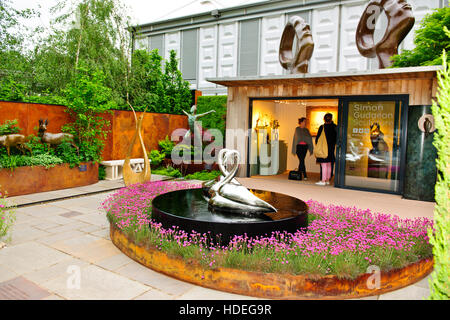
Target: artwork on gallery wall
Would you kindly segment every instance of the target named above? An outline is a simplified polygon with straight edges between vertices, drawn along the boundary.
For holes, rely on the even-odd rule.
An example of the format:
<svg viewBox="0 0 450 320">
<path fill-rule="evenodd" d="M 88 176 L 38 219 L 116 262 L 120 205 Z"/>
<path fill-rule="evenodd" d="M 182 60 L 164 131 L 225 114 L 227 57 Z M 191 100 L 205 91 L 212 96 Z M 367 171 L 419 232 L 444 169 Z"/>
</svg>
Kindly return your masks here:
<svg viewBox="0 0 450 320">
<path fill-rule="evenodd" d="M 324 124 L 324 118 L 325 114 L 330 113 L 333 115 L 333 122 L 337 125 L 338 113 L 338 108 L 334 106 L 307 106 L 306 109 L 307 127 L 310 132 L 311 136 L 316 136 L 318 132 L 320 126 Z"/>
</svg>

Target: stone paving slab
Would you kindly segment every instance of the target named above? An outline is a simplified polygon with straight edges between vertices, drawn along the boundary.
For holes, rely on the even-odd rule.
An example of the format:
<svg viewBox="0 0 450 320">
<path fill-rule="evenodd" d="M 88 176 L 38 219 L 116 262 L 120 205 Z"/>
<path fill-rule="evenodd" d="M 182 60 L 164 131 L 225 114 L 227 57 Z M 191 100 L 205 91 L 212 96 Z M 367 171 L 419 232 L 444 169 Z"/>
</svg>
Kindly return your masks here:
<svg viewBox="0 0 450 320">
<path fill-rule="evenodd" d="M 150 288 L 140 283 L 118 275 L 114 273 L 93 265 L 88 266 L 80 269 L 80 276 L 79 287 L 76 286 L 76 282 L 68 286 L 68 274 L 42 284 L 43 287 L 63 298 L 73 300 L 112 300 L 128 300 L 137 297 L 150 290 Z"/>
</svg>

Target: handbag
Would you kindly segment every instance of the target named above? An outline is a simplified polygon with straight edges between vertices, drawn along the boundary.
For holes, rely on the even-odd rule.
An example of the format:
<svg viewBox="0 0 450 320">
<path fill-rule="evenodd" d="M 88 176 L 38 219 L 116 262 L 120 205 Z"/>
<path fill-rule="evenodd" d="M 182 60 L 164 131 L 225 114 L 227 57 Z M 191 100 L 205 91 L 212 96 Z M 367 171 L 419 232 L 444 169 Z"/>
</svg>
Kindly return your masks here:
<svg viewBox="0 0 450 320">
<path fill-rule="evenodd" d="M 291 180 L 302 180 L 302 174 L 298 171 L 297 171 L 293 170 L 295 171 L 291 171 L 290 170 L 288 179 Z"/>
<path fill-rule="evenodd" d="M 314 149 L 314 154 L 316 158 L 327 158 L 328 156 L 328 146 L 325 133 L 322 131 L 317 143 Z"/>
</svg>

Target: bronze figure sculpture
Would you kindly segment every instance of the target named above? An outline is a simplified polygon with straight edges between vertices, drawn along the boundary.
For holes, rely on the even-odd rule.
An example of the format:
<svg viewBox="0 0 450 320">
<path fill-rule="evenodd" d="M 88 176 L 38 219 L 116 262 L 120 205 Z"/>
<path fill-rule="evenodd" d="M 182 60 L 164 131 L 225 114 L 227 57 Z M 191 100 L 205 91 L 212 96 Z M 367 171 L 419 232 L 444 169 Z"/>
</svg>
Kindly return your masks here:
<svg viewBox="0 0 450 320">
<path fill-rule="evenodd" d="M 184 110 L 182 110 L 184 114 L 188 116 L 188 121 L 189 129 L 186 133 L 185 135 L 185 139 L 188 139 L 191 135 L 196 134 L 195 138 L 197 141 L 201 141 L 201 137 L 198 137 L 198 134 L 200 134 L 201 130 L 199 127 L 195 128 L 195 122 L 199 120 L 198 119 L 211 113 L 215 113 L 215 110 L 211 110 L 202 114 L 196 114 L 197 109 L 197 105 L 193 105 L 190 110 L 190 113 L 188 113 Z"/>
<path fill-rule="evenodd" d="M 136 130 L 134 135 L 130 143 L 123 166 L 123 177 L 125 186 L 129 186 L 138 183 L 143 183 L 151 180 L 151 173 L 150 162 L 148 156 L 141 133 L 143 120 L 144 119 L 145 111 L 142 114 L 138 119 L 135 112 L 134 108 L 130 105 L 133 112 L 136 125 Z M 144 167 L 142 172 L 137 173 L 132 170 L 130 160 L 131 160 L 132 150 L 137 138 L 138 138 L 143 153 L 144 163 Z"/>
<path fill-rule="evenodd" d="M 307 24 L 305 20 L 298 16 L 292 16 L 289 20 L 284 29 L 280 43 L 279 56 L 279 60 L 283 68 L 287 69 L 292 74 L 307 73 L 310 59 L 311 59 L 314 49 L 314 44 L 309 24 Z"/>
<path fill-rule="evenodd" d="M 398 54 L 398 47 L 413 27 L 415 22 L 411 6 L 404 0 L 371 0 L 364 11 L 359 22 L 356 32 L 356 44 L 358 49 L 362 56 L 369 58 L 378 58 L 380 69 L 386 68 L 392 65 L 391 56 Z M 374 38 L 375 24 L 379 16 L 384 9 L 388 20 L 388 25 L 382 39 L 375 45 Z"/>
<path fill-rule="evenodd" d="M 64 133 L 57 133 L 55 134 L 46 132 L 48 123 L 48 119 L 44 120 L 40 118 L 39 123 L 38 135 L 41 139 L 41 142 L 47 145 L 49 151 L 51 145 L 52 146 L 56 146 L 60 144 L 65 141 L 69 142 L 77 151 L 79 154 L 79 149 L 77 145 L 73 142 L 74 137 L 72 134 Z"/>
</svg>

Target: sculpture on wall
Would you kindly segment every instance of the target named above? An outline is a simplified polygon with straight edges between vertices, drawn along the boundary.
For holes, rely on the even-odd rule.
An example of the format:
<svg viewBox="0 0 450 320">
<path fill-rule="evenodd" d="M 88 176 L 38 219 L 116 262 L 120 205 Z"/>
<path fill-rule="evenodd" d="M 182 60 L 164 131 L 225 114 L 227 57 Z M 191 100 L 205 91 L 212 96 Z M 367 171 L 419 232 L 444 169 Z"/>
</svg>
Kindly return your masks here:
<svg viewBox="0 0 450 320">
<path fill-rule="evenodd" d="M 311 59 L 314 49 L 314 44 L 310 27 L 303 18 L 296 16 L 292 16 L 289 20 L 285 27 L 280 41 L 279 60 L 283 68 L 287 69 L 292 74 L 307 73 L 310 59 Z"/>
<path fill-rule="evenodd" d="M 74 137 L 72 134 L 64 133 L 50 133 L 46 132 L 48 123 L 48 119 L 44 120 L 40 118 L 39 123 L 38 135 L 40 138 L 42 143 L 46 144 L 49 150 L 51 145 L 52 146 L 57 146 L 63 142 L 68 141 L 77 151 L 79 155 L 79 149 L 77 145 L 73 142 Z"/>
<path fill-rule="evenodd" d="M 129 186 L 138 183 L 143 183 L 151 180 L 151 171 L 150 164 L 147 152 L 144 143 L 143 138 L 141 133 L 143 120 L 144 119 L 145 111 L 142 114 L 138 119 L 134 108 L 130 105 L 133 112 L 136 125 L 136 130 L 134 135 L 130 143 L 123 166 L 123 177 L 125 186 Z M 130 163 L 132 155 L 132 150 L 137 138 L 138 138 L 143 154 L 144 162 L 144 166 L 142 172 L 137 173 L 133 171 Z"/>
<path fill-rule="evenodd" d="M 392 65 L 391 56 L 398 54 L 398 47 L 413 27 L 415 22 L 411 6 L 404 0 L 371 0 L 364 11 L 359 22 L 356 32 L 356 45 L 361 55 L 368 58 L 378 58 L 380 69 L 386 68 Z M 374 34 L 376 21 L 383 10 L 386 14 L 388 23 L 384 36 L 376 45 L 374 41 Z"/>
</svg>

